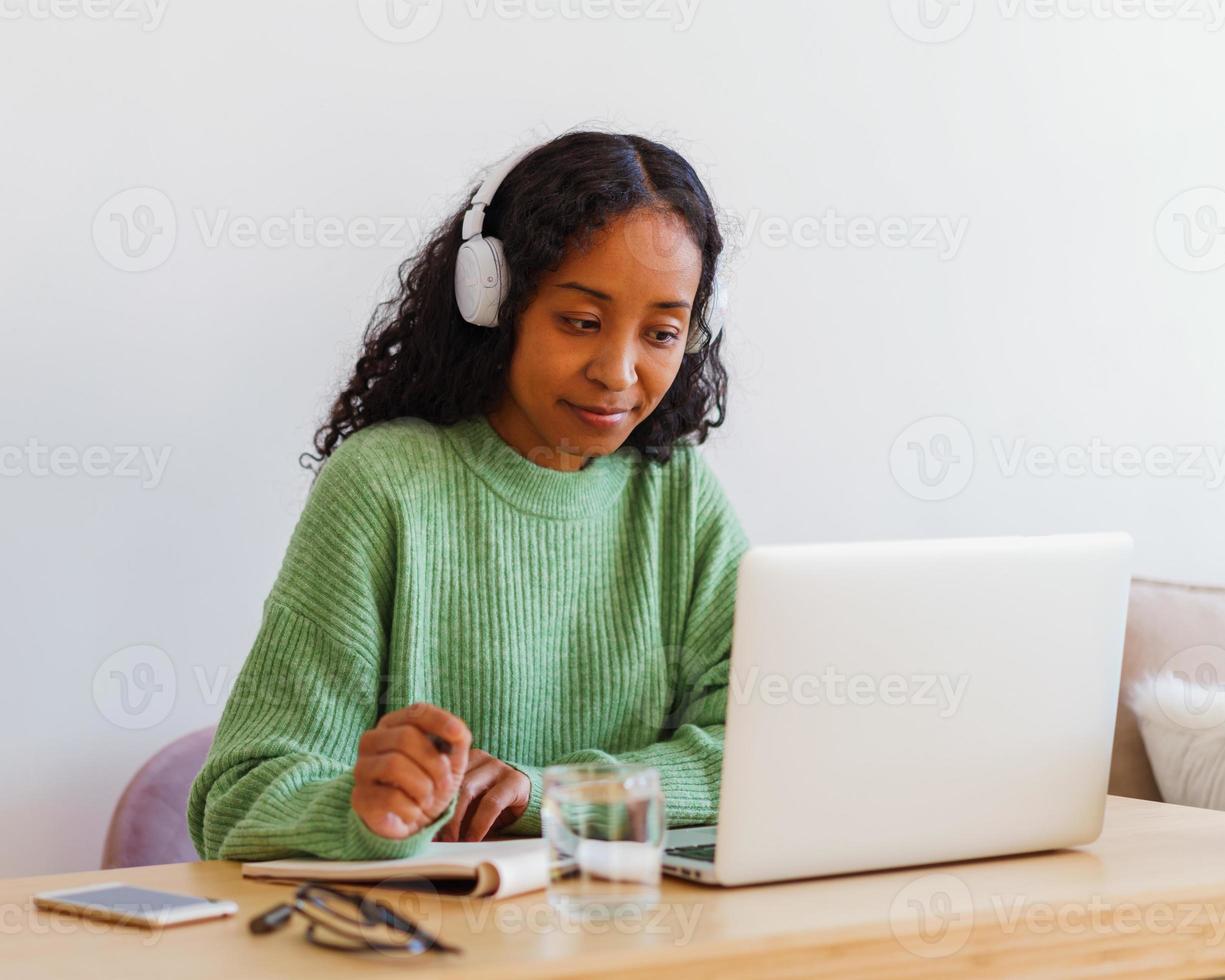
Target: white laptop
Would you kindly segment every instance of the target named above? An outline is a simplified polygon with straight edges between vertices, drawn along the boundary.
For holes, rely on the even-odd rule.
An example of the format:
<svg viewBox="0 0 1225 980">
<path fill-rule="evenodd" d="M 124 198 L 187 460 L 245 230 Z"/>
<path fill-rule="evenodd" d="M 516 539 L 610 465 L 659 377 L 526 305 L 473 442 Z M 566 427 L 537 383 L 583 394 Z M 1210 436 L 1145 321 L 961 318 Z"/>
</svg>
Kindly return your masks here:
<svg viewBox="0 0 1225 980">
<path fill-rule="evenodd" d="M 750 547 L 738 571 L 718 826 L 669 830 L 665 842 L 665 872 L 712 884 L 737 885 L 1036 851 L 1091 842 L 1101 831 L 1120 677 L 1133 541 L 1125 532 L 1064 535 Z"/>
</svg>

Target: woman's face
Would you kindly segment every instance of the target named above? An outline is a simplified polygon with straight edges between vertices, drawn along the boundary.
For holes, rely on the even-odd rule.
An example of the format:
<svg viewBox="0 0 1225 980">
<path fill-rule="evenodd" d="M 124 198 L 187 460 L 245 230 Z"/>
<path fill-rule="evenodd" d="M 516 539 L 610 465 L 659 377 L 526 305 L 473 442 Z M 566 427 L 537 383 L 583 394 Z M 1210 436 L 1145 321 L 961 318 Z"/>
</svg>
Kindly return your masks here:
<svg viewBox="0 0 1225 980">
<path fill-rule="evenodd" d="M 553 469 L 573 472 L 593 457 L 614 453 L 639 423 L 650 415 L 672 385 L 681 365 L 694 301 L 702 271 L 702 256 L 683 221 L 675 215 L 640 209 L 618 218 L 601 229 L 586 252 L 572 251 L 556 271 L 542 276 L 537 293 L 521 316 L 508 374 L 508 390 L 500 405 L 489 416 L 490 424 L 506 442 L 531 461 Z M 600 420 L 577 410 L 577 405 L 614 413 Z"/>
</svg>

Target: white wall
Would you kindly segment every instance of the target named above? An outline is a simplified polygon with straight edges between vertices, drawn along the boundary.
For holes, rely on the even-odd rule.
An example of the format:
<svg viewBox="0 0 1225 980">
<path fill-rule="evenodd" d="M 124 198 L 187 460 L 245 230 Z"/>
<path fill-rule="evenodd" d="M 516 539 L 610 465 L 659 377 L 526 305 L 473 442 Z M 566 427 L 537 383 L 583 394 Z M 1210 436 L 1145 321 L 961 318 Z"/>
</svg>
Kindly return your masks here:
<svg viewBox="0 0 1225 980">
<path fill-rule="evenodd" d="M 176 0 L 154 9 L 137 0 L 3 0 L 1 8 L 0 301 L 0 445 L 10 449 L 0 487 L 4 750 L 0 766 L 0 875 L 96 868 L 106 821 L 126 780 L 159 745 L 215 720 L 249 643 L 310 480 L 296 460 L 353 357 L 359 333 L 408 243 L 404 230 L 389 247 L 210 243 L 198 220 L 334 217 L 360 237 L 364 218 L 430 226 L 480 169 L 516 145 L 587 121 L 669 139 L 695 162 L 722 206 L 745 225 L 735 266 L 731 414 L 710 454 L 754 542 L 1115 529 L 1135 534 L 1137 574 L 1225 583 L 1221 474 L 1161 475 L 1162 456 L 1131 477 L 1127 455 L 1103 462 L 1107 475 L 1006 471 L 1010 450 L 1110 445 L 1225 452 L 1222 407 L 1225 191 L 1185 191 L 1225 183 L 1222 37 L 1208 0 L 1166 20 L 1173 3 L 970 0 L 917 17 L 918 2 L 669 3 L 599 19 L 599 0 L 448 4 L 434 28 L 417 40 L 389 41 L 383 2 Z M 165 470 L 124 477 L 100 453 L 87 460 L 105 475 L 35 475 L 25 454 L 28 443 L 59 450 L 62 472 L 88 447 L 142 446 Z M 166 686 L 127 729 L 110 669 L 128 669 L 148 645 L 164 653 L 151 677 Z M 157 233 L 139 271 L 120 271 L 117 209 Z M 918 479 L 912 441 L 936 447 L 940 436 L 958 459 L 931 488 Z M 857 220 L 858 245 L 810 244 L 829 218 Z M 964 235 L 927 248 L 929 222 Z M 895 438 L 928 415 L 952 418 L 906 434 L 890 466 Z"/>
</svg>

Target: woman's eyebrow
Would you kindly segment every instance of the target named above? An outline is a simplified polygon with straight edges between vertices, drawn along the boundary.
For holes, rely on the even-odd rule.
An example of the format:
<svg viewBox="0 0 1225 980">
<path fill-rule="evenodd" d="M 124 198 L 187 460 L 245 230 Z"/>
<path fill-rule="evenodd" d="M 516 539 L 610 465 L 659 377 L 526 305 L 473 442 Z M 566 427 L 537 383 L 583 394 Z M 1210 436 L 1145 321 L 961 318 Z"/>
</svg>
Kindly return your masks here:
<svg viewBox="0 0 1225 980">
<path fill-rule="evenodd" d="M 603 301 L 612 301 L 611 295 L 574 281 L 556 284 L 555 288 L 572 289 L 583 292 Z M 658 301 L 650 305 L 654 308 L 665 309 L 689 309 L 692 304 L 683 300 L 671 300 L 667 301 Z"/>
</svg>

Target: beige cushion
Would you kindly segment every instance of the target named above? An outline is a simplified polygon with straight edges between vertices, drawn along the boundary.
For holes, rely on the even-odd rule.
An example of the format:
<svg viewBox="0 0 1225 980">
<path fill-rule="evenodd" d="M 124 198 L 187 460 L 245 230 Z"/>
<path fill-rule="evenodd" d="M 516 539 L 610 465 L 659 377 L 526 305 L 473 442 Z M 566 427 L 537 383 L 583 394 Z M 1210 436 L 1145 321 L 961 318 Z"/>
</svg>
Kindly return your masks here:
<svg viewBox="0 0 1225 980">
<path fill-rule="evenodd" d="M 1128 697 L 1135 681 L 1147 674 L 1157 674 L 1171 657 L 1190 648 L 1206 645 L 1225 647 L 1225 588 L 1187 585 L 1134 578 L 1131 588 L 1125 642 L 1123 672 L 1108 792 L 1118 795 L 1155 800 L 1162 800 Z"/>
<path fill-rule="evenodd" d="M 1203 645 L 1189 649 L 1187 656 L 1180 655 L 1161 673 L 1141 678 L 1132 688 L 1128 701 L 1137 717 L 1145 748 L 1163 799 L 1167 802 L 1180 805 L 1225 810 L 1225 695 L 1219 682 L 1225 662 L 1225 648 Z M 1201 684 L 1195 677 L 1210 681 Z"/>
</svg>

